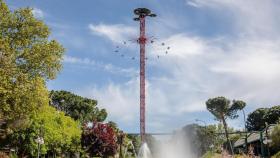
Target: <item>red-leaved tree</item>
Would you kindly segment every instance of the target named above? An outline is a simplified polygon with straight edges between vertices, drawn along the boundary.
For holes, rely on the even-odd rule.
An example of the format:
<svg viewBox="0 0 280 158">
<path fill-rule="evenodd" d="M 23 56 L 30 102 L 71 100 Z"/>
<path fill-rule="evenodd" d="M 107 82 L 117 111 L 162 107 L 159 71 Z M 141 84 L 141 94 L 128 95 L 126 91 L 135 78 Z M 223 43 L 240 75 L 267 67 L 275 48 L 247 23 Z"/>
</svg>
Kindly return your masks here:
<svg viewBox="0 0 280 158">
<path fill-rule="evenodd" d="M 113 129 L 108 124 L 97 122 L 93 122 L 92 126 L 85 125 L 84 128 L 82 136 L 82 145 L 86 152 L 91 156 L 98 156 L 105 157 L 114 156 L 116 153 L 118 148 L 117 141 L 117 137 Z"/>
</svg>

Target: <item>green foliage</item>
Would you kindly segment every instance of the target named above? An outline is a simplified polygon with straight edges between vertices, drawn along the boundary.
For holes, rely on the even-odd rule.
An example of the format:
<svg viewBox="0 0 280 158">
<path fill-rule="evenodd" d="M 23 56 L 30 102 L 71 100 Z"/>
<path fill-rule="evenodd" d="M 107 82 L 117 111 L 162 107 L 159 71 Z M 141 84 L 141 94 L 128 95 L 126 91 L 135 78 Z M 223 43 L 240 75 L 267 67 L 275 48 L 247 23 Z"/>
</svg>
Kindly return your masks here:
<svg viewBox="0 0 280 158">
<path fill-rule="evenodd" d="M 99 109 L 97 106 L 97 101 L 92 99 L 85 98 L 66 91 L 51 91 L 50 94 L 51 101 L 51 105 L 55 107 L 57 109 L 64 112 L 69 116 L 76 120 L 83 122 L 81 123 L 86 122 L 94 120 L 100 122 L 104 121 L 107 117 L 107 113 L 105 109 Z"/>
<path fill-rule="evenodd" d="M 264 118 L 268 124 L 274 124 L 278 122 L 280 118 L 280 106 L 274 106 L 270 108 L 269 108 L 265 116 L 264 117 Z"/>
<path fill-rule="evenodd" d="M 43 136 L 45 139 L 45 143 L 44 147 L 46 147 L 46 150 L 54 150 L 59 153 L 59 152 L 64 151 L 77 151 L 79 148 L 81 134 L 80 125 L 79 123 L 74 121 L 69 117 L 67 116 L 62 112 L 57 111 L 53 108 L 48 106 L 41 114 L 40 113 L 38 117 L 36 117 L 37 123 L 43 122 L 43 130 L 44 135 Z M 41 126 L 42 124 L 37 124 L 37 127 Z"/>
<path fill-rule="evenodd" d="M 191 145 L 191 151 L 199 156 L 205 155 L 204 154 L 208 151 L 213 151 L 218 152 L 220 151 L 220 147 L 225 141 L 224 136 L 220 134 L 224 132 L 223 128 L 221 124 L 216 125 L 200 126 L 196 124 L 191 124 L 189 125 L 188 125 L 183 128 L 183 132 L 185 133 L 187 140 Z"/>
<path fill-rule="evenodd" d="M 39 137 L 43 137 L 45 143 L 41 147 L 41 153 L 46 154 L 47 152 L 58 153 L 68 152 L 72 153 L 81 149 L 80 144 L 81 131 L 79 127 L 79 123 L 76 122 L 62 112 L 57 111 L 52 107 L 46 106 L 41 109 L 42 111 L 34 116 L 31 121 L 31 125 L 27 128 L 22 130 L 19 130 L 8 136 L 7 140 L 10 146 L 18 149 L 19 155 L 26 155 L 33 156 L 37 154 L 37 144 L 34 140 Z"/>
<path fill-rule="evenodd" d="M 210 99 L 206 102 L 207 110 L 209 111 L 214 115 L 216 119 L 220 120 L 230 118 L 230 119 L 234 119 L 238 117 L 237 111 L 242 110 L 246 105 L 246 103 L 242 101 L 238 100 L 233 100 L 231 105 L 230 103 L 232 102 L 224 97 L 217 97 L 215 98 Z"/>
<path fill-rule="evenodd" d="M 205 153 L 202 157 L 203 158 L 219 158 L 222 156 L 217 153 L 211 152 L 213 151 L 209 151 Z"/>
<path fill-rule="evenodd" d="M 107 124 L 117 132 L 119 131 L 117 123 L 113 122 L 114 121 L 109 121 Z"/>
<path fill-rule="evenodd" d="M 279 124 L 275 126 L 273 130 L 271 135 L 272 141 L 272 143 L 273 147 L 279 150 L 280 150 L 280 124 Z M 279 154 L 280 156 L 280 153 Z"/>
<path fill-rule="evenodd" d="M 248 115 L 247 121 L 246 122 L 246 126 L 249 131 L 258 131 L 262 130 L 266 127 L 266 123 L 271 124 L 275 124 L 279 121 L 280 117 L 280 106 L 274 106 L 270 108 L 261 108 L 257 109 Z"/>
<path fill-rule="evenodd" d="M 272 158 L 280 158 L 280 150 L 279 152 L 272 156 Z"/>
<path fill-rule="evenodd" d="M 61 45 L 54 40 L 49 41 L 49 36 L 50 32 L 47 26 L 41 21 L 36 19 L 33 15 L 30 8 L 19 9 L 12 12 L 4 2 L 0 0 L 0 18 L 1 16 L 0 25 L 0 123 L 6 127 L 1 127 L 8 131 L 19 128 L 28 119 L 30 115 L 33 115 L 40 106 L 44 105 L 48 98 L 48 93 L 45 87 L 45 79 L 54 79 L 57 73 L 61 68 L 61 61 L 64 50 Z"/>
<path fill-rule="evenodd" d="M 268 108 L 260 108 L 256 110 L 248 115 L 246 123 L 246 128 L 250 131 L 254 131 L 252 130 L 258 131 L 264 128 L 265 128 L 266 124 L 265 126 L 265 121 L 264 116 L 267 114 Z"/>
<path fill-rule="evenodd" d="M 128 140 L 128 141 L 132 141 L 132 143 L 135 149 L 135 151 L 139 151 L 141 144 L 141 139 L 139 135 L 128 134 L 126 137 Z M 130 148 L 130 151 L 133 152 L 132 150 L 134 149 Z"/>
<path fill-rule="evenodd" d="M 70 153 L 81 149 L 80 144 L 81 131 L 78 123 L 63 113 L 58 111 L 54 108 L 49 106 L 49 94 L 45 85 L 46 80 L 54 79 L 62 67 L 61 62 L 64 49 L 58 42 L 49 38 L 50 33 L 49 29 L 42 21 L 35 18 L 32 13 L 32 9 L 28 8 L 24 8 L 10 11 L 7 5 L 1 0 L 0 1 L 0 92 L 0 111 L 1 145 L 7 145 L 12 148 L 15 148 L 20 157 L 36 155 L 38 151 L 35 139 L 39 137 L 44 137 L 44 143 L 41 147 L 41 153 L 57 153 L 66 152 Z M 104 117 L 107 111 L 100 111 L 100 117 Z"/>
<path fill-rule="evenodd" d="M 0 92 L 0 104 L 1 104 L 0 109 L 0 116 L 2 116 L 2 121 L 6 123 L 1 127 L 8 131 L 22 127 L 26 125 L 25 121 L 28 120 L 30 115 L 35 114 L 35 112 L 39 109 L 37 108 L 47 104 L 48 104 L 48 92 L 45 87 L 44 82 L 41 78 L 36 78 L 31 81 L 26 83 L 23 83 L 20 81 L 10 85 L 11 86 L 10 88 L 6 87 Z M 24 80 L 27 79 L 28 78 L 24 78 Z"/>
</svg>

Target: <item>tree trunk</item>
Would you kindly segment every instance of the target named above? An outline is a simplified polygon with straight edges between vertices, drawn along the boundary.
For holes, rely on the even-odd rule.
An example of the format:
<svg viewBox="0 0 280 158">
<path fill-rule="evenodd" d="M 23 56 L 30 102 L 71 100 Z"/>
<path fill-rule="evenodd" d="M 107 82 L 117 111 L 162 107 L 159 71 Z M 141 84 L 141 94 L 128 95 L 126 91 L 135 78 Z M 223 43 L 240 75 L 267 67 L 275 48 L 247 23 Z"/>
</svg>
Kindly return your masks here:
<svg viewBox="0 0 280 158">
<path fill-rule="evenodd" d="M 222 121 L 225 131 L 225 133 L 228 144 L 229 145 L 231 150 L 231 154 L 234 155 L 233 147 L 230 140 L 229 141 L 229 136 L 227 128 L 227 124 L 224 117 L 223 116 Z"/>
</svg>

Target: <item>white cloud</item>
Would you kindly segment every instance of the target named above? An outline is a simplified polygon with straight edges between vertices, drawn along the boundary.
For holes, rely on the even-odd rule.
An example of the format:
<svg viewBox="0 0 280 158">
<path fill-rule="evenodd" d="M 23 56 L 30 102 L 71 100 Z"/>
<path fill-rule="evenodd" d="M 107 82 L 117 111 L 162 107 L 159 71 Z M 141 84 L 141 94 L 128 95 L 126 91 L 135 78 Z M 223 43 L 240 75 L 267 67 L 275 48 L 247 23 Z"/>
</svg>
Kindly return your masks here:
<svg viewBox="0 0 280 158">
<path fill-rule="evenodd" d="M 199 3 L 195 1 L 191 1 L 187 0 L 186 3 L 187 5 L 198 8 L 201 7 L 200 3 Z"/>
<path fill-rule="evenodd" d="M 187 5 L 191 5 L 195 7 L 203 9 L 208 8 L 212 9 L 212 11 L 220 13 L 221 16 L 225 15 L 227 18 L 231 18 L 232 24 L 236 28 L 236 32 L 245 36 L 262 35 L 264 39 L 267 36 L 274 36 L 276 32 L 280 33 L 278 27 L 280 24 L 280 19 L 276 16 L 280 14 L 279 6 L 280 8 L 280 3 L 276 1 L 272 0 L 245 0 L 247 1 L 241 0 L 186 0 Z"/>
<path fill-rule="evenodd" d="M 40 19 L 44 18 L 45 14 L 41 9 L 37 8 L 33 8 L 32 11 L 33 15 L 37 18 L 41 18 Z"/>
<path fill-rule="evenodd" d="M 279 104 L 280 92 L 280 84 L 278 83 L 280 78 L 280 45 L 279 30 L 280 24 L 279 19 L 277 22 L 278 9 L 270 1 L 251 0 L 247 1 L 237 0 L 190 0 L 186 3 L 200 9 L 207 7 L 214 11 L 222 13 L 226 11 L 233 13 L 231 19 L 236 33 L 236 37 L 229 37 L 226 33 L 224 37 L 206 38 L 200 35 L 188 35 L 188 32 L 182 33 L 174 33 L 162 40 L 171 48 L 167 56 L 157 61 L 152 61 L 151 66 L 158 71 L 165 72 L 159 75 L 151 73 L 148 77 L 147 96 L 147 116 L 150 127 L 160 130 L 165 129 L 167 123 L 169 129 L 176 128 L 176 124 L 170 124 L 171 119 L 178 121 L 183 120 L 191 113 L 206 111 L 205 102 L 208 98 L 219 96 L 225 96 L 231 99 L 241 99 L 247 102 L 250 110 L 262 106 L 270 106 Z M 81 90 L 81 93 L 87 96 L 97 98 L 101 104 L 108 109 L 110 116 L 121 124 L 131 124 L 138 122 L 139 96 L 138 78 L 132 77 L 130 81 L 123 83 L 111 83 L 107 86 L 101 87 L 94 86 L 85 90 Z M 108 25 L 100 24 L 98 25 L 89 25 L 93 33 L 105 37 L 114 42 L 121 41 L 129 36 L 126 32 L 134 32 L 129 26 L 127 31 L 126 25 Z M 154 46 L 149 50 L 151 54 L 155 55 L 165 50 L 162 46 Z M 241 121 L 236 120 L 229 123 L 235 126 Z M 147 69 L 151 72 L 156 72 L 151 70 Z"/>
<path fill-rule="evenodd" d="M 139 106 L 138 105 L 139 101 L 138 96 L 138 92 L 137 80 L 132 80 L 123 84 L 117 84 L 111 83 L 104 87 L 99 88 L 94 86 L 95 87 L 87 87 L 86 89 L 82 89 L 79 93 L 83 95 L 88 97 L 95 98 L 98 100 L 100 106 L 106 109 L 109 113 L 109 120 L 116 120 L 119 122 L 126 124 L 131 124 L 135 123 L 135 119 L 137 119 Z"/>
<path fill-rule="evenodd" d="M 249 80 L 257 78 L 256 82 L 259 80 L 263 82 L 272 81 L 276 79 L 278 80 L 280 76 L 280 56 L 279 52 L 280 48 L 279 42 L 275 41 L 265 41 L 259 40 L 261 41 L 251 42 L 245 41 L 241 45 L 239 44 L 234 45 L 231 50 L 229 58 L 225 58 L 212 67 L 212 70 L 219 73 L 225 73 L 232 76 L 239 77 L 245 80 Z"/>
<path fill-rule="evenodd" d="M 116 24 L 112 25 L 102 24 L 102 23 L 97 25 L 91 24 L 89 24 L 89 28 L 92 34 L 104 37 L 110 39 L 112 42 L 117 43 L 118 43 L 129 40 L 130 39 L 135 39 L 133 38 L 137 37 L 137 29 L 133 27 L 124 25 L 125 24 Z"/>
<path fill-rule="evenodd" d="M 219 81 L 220 85 L 215 85 L 217 92 L 221 92 L 230 96 L 243 99 L 247 101 L 251 107 L 271 106 L 279 104 L 279 94 L 278 96 L 280 86 L 279 86 L 278 82 L 280 78 L 280 73 L 279 69 L 280 65 L 280 57 L 279 50 L 280 52 L 279 41 L 274 40 L 266 41 L 259 39 L 258 41 L 252 40 L 241 41 L 235 44 L 233 44 L 231 49 L 224 53 L 225 55 L 219 57 L 215 65 L 210 66 L 210 70 L 217 74 L 217 76 L 220 76 Z M 226 83 L 228 87 L 220 86 Z"/>
<path fill-rule="evenodd" d="M 151 53 L 155 55 L 160 54 L 164 54 L 166 50 L 169 52 L 168 56 L 182 58 L 188 57 L 194 55 L 201 55 L 212 48 L 210 47 L 212 46 L 207 43 L 211 41 L 207 41 L 199 37 L 189 36 L 185 34 L 174 34 L 165 39 L 160 40 L 158 43 L 159 44 L 152 45 L 151 52 Z M 163 46 L 160 44 L 162 43 L 166 44 Z M 170 49 L 168 50 L 167 49 L 167 47 L 170 47 Z"/>
<path fill-rule="evenodd" d="M 97 63 L 93 60 L 88 59 L 90 58 L 80 58 L 69 56 L 65 55 L 67 56 L 64 56 L 63 60 L 65 63 L 80 64 L 84 64 L 88 65 L 91 64 L 93 65 Z"/>
<path fill-rule="evenodd" d="M 261 106 L 269 106 L 277 104 L 279 101 L 280 87 L 278 83 L 280 76 L 279 68 L 280 64 L 279 44 L 275 41 L 249 40 L 244 40 L 229 44 L 225 50 L 223 43 L 204 40 L 200 41 L 199 49 L 193 49 L 195 55 L 190 55 L 187 53 L 183 55 L 179 53 L 179 57 L 168 57 L 156 65 L 160 70 L 168 72 L 163 76 L 149 76 L 147 90 L 147 116 L 150 129 L 155 130 L 166 130 L 165 124 L 170 123 L 170 119 L 185 119 L 187 115 L 196 112 L 206 112 L 205 101 L 209 98 L 223 95 L 231 99 L 242 99 L 248 103 L 248 108 L 255 108 Z M 118 83 L 112 83 L 104 87 L 96 87 L 85 90 L 81 90 L 84 95 L 97 98 L 102 105 L 109 111 L 109 115 L 120 124 L 134 124 L 138 121 L 139 99 L 138 101 L 139 83 L 139 79 L 133 78 L 124 84 Z M 190 42 L 189 48 L 197 47 L 197 42 Z M 178 128 L 177 124 L 173 124 L 167 129 Z M 237 123 L 231 123 L 233 126 Z"/>
<path fill-rule="evenodd" d="M 63 61 L 64 63 L 75 64 L 79 64 L 87 66 L 90 68 L 99 69 L 101 69 L 112 74 L 116 74 L 131 77 L 136 76 L 138 73 L 138 71 L 133 68 L 124 68 L 113 65 L 109 63 L 106 63 L 98 62 L 94 60 L 87 58 L 81 58 L 69 56 L 65 55 Z"/>
<path fill-rule="evenodd" d="M 166 83 L 164 79 L 155 80 L 151 79 L 147 82 L 146 93 L 147 91 L 146 104 L 146 109 L 147 127 L 149 131 L 158 131 L 163 129 L 166 125 L 166 121 L 171 120 L 165 118 L 179 118 L 183 116 L 187 113 L 193 112 L 204 111 L 206 110 L 203 100 L 195 103 L 188 97 L 186 97 L 186 94 L 191 91 L 181 88 L 180 89 L 181 85 L 172 82 Z M 107 86 L 101 87 L 94 86 L 80 89 L 78 92 L 81 95 L 97 99 L 99 102 L 99 106 L 106 108 L 109 114 L 108 120 L 116 120 L 118 124 L 122 125 L 131 126 L 135 127 L 135 123 L 137 123 L 139 119 L 139 78 L 134 78 L 130 80 L 123 84 L 113 83 L 108 84 Z M 165 132 L 170 130 L 175 127 L 171 125 L 169 129 L 165 128 Z"/>
</svg>

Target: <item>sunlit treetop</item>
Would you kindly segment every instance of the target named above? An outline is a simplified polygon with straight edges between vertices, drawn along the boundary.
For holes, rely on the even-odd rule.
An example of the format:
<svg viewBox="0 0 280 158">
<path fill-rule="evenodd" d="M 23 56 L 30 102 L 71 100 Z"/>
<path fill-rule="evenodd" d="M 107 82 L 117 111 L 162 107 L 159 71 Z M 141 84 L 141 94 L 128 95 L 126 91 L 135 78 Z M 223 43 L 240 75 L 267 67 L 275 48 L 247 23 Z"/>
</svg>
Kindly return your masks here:
<svg viewBox="0 0 280 158">
<path fill-rule="evenodd" d="M 9 122 L 15 122 L 15 120 L 23 120 L 36 111 L 40 107 L 48 104 L 48 92 L 45 85 L 46 80 L 50 79 L 54 79 L 61 68 L 61 62 L 64 51 L 64 49 L 57 41 L 49 39 L 50 31 L 48 27 L 40 20 L 36 19 L 32 13 L 32 8 L 24 8 L 11 11 L 5 3 L 1 0 L 0 1 L 0 121 Z"/>
</svg>

